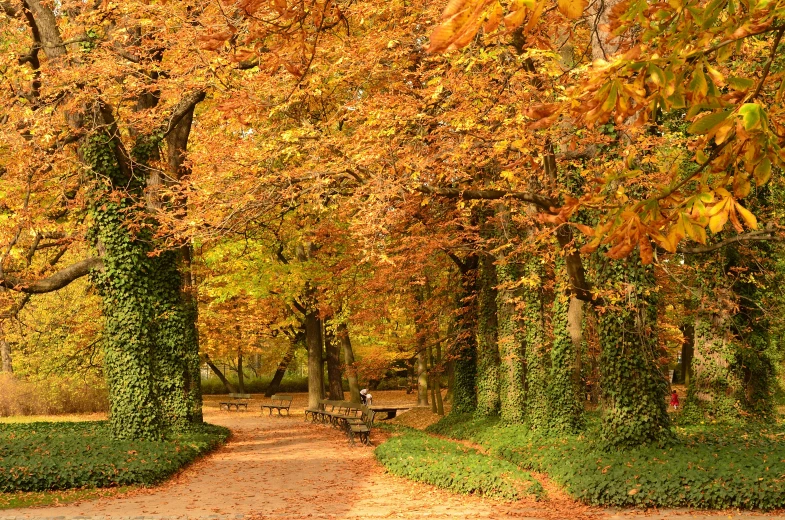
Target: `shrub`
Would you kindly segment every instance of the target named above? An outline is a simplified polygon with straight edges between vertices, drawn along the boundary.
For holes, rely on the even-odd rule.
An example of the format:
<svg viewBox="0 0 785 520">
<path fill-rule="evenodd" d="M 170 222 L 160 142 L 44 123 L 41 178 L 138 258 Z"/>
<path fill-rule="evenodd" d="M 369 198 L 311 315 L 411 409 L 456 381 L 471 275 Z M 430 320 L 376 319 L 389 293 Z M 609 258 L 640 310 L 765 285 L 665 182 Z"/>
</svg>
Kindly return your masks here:
<svg viewBox="0 0 785 520">
<path fill-rule="evenodd" d="M 414 430 L 407 430 L 402 435 L 394 437 L 377 447 L 375 451 L 376 458 L 393 474 L 438 486 L 456 492 L 466 494 L 477 494 L 511 500 L 521 498 L 524 494 L 540 498 L 544 492 L 541 485 L 528 474 L 510 463 L 482 455 L 475 450 L 455 442 L 435 438 Z"/>
<path fill-rule="evenodd" d="M 30 381 L 19 379 L 9 374 L 0 374 L 0 417 L 16 415 L 49 415 L 104 412 L 108 411 L 108 393 L 104 382 L 96 378 L 87 380 L 66 376 L 52 376 L 42 380 Z"/>
<path fill-rule="evenodd" d="M 770 509 L 785 507 L 785 428 L 759 424 L 740 426 L 713 425 L 709 428 L 703 425 L 676 428 L 678 442 L 666 448 L 651 446 L 627 450 L 605 451 L 598 441 L 598 421 L 593 421 L 585 434 L 578 436 L 547 437 L 533 432 L 524 427 L 502 425 L 496 420 L 475 420 L 469 416 L 449 416 L 439 423 L 429 427 L 429 431 L 475 441 L 487 448 L 491 454 L 526 469 L 546 473 L 575 497 L 593 505 L 614 506 Z"/>
<path fill-rule="evenodd" d="M 225 428 L 209 425 L 195 426 L 187 433 L 176 435 L 164 441 L 140 441 L 112 440 L 107 421 L 96 422 L 0 424 L 0 492 L 36 491 L 119 486 L 135 484 L 151 485 L 160 482 L 199 456 L 213 449 L 225 441 L 230 432 Z"/>
<path fill-rule="evenodd" d="M 308 392 L 308 383 L 307 376 L 292 376 L 288 375 L 283 378 L 277 393 L 283 393 Z M 272 376 L 267 377 L 244 379 L 245 392 L 249 393 L 264 393 L 272 380 Z M 227 394 L 228 392 L 224 386 L 218 378 L 210 378 L 208 379 L 202 379 L 202 390 L 203 394 L 208 395 Z M 237 378 L 228 377 L 229 380 L 236 388 L 237 384 Z M 347 386 L 344 390 L 349 390 Z"/>
</svg>

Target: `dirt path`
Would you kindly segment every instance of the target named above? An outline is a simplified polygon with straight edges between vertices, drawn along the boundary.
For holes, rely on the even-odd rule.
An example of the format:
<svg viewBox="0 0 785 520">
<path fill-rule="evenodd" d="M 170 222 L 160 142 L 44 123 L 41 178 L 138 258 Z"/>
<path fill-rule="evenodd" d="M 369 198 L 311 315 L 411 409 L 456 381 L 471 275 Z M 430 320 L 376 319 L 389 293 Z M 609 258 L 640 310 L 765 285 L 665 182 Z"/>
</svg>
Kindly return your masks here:
<svg viewBox="0 0 785 520">
<path fill-rule="evenodd" d="M 167 518 L 325 518 L 358 519 L 398 518 L 435 520 L 448 518 L 611 519 L 633 519 L 642 515 L 632 512 L 617 513 L 589 508 L 568 498 L 553 490 L 548 501 L 508 503 L 476 497 L 455 495 L 427 485 L 418 484 L 386 474 L 373 457 L 373 448 L 348 446 L 345 436 L 331 428 L 303 422 L 302 416 L 290 418 L 260 417 L 255 413 L 220 412 L 212 408 L 206 408 L 206 420 L 233 429 L 233 437 L 227 445 L 191 466 L 166 484 L 152 489 L 139 490 L 123 495 L 55 507 L 0 511 L 0 519 L 56 518 L 60 520 L 77 517 L 113 519 Z M 671 511 L 666 513 L 650 512 L 643 518 L 662 519 L 678 516 L 682 518 L 740 518 L 732 513 L 710 515 Z"/>
</svg>

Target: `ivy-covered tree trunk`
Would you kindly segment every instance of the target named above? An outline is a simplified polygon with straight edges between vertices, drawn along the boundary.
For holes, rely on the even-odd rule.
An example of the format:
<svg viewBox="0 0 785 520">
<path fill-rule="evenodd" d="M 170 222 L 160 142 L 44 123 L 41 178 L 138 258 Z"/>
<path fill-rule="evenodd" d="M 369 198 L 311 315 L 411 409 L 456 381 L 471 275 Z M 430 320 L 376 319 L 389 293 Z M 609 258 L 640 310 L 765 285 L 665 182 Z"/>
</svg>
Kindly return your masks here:
<svg viewBox="0 0 785 520">
<path fill-rule="evenodd" d="M 637 254 L 633 253 L 626 260 L 610 260 L 598 254 L 597 286 L 607 290 L 606 306 L 598 317 L 598 328 L 601 345 L 600 366 L 602 395 L 604 403 L 602 429 L 602 437 L 609 447 L 623 448 L 670 441 L 672 435 L 666 405 L 667 381 L 658 363 L 656 308 L 656 290 L 652 268 L 642 265 Z"/>
<path fill-rule="evenodd" d="M 523 333 L 516 309 L 517 298 L 515 290 L 508 285 L 518 281 L 518 270 L 514 264 L 508 263 L 500 263 L 497 267 L 497 278 L 500 285 L 497 296 L 498 322 L 498 342 L 500 358 L 499 384 L 500 396 L 500 415 L 503 422 L 511 424 L 519 424 L 525 421 L 525 401 L 526 397 L 525 384 L 526 375 L 525 356 L 525 342 Z"/>
<path fill-rule="evenodd" d="M 152 294 L 154 315 L 153 332 L 155 366 L 157 391 L 161 405 L 164 424 L 167 428 L 176 431 L 182 431 L 191 423 L 200 423 L 202 419 L 202 407 L 198 347 L 195 324 L 195 317 L 186 295 L 182 292 L 182 279 L 178 268 L 181 251 L 167 251 L 150 260 L 155 268 L 151 281 L 157 290 Z"/>
<path fill-rule="evenodd" d="M 545 429 L 549 426 L 548 363 L 548 346 L 545 339 L 542 300 L 542 266 L 538 257 L 530 256 L 526 261 L 523 267 L 523 326 L 526 349 L 526 420 L 532 429 Z"/>
<path fill-rule="evenodd" d="M 165 434 L 164 419 L 158 397 L 155 333 L 152 326 L 155 317 L 154 298 L 150 291 L 149 277 L 154 269 L 147 254 L 149 250 L 145 243 L 135 240 L 127 230 L 120 207 L 115 203 L 107 202 L 93 212 L 94 234 L 98 248 L 102 251 L 104 270 L 94 276 L 103 300 L 103 313 L 105 317 L 104 338 L 104 368 L 108 383 L 110 406 L 110 424 L 115 438 L 160 440 Z"/>
<path fill-rule="evenodd" d="M 484 253 L 480 255 L 478 274 L 478 307 L 477 330 L 477 406 L 475 414 L 481 417 L 498 415 L 500 407 L 499 378 L 500 361 L 497 331 L 497 277 L 492 255 Z"/>
<path fill-rule="evenodd" d="M 566 292 L 566 283 L 563 262 L 557 262 L 557 275 L 560 279 L 557 288 L 553 304 L 552 318 L 553 334 L 553 343 L 550 357 L 551 361 L 550 376 L 548 383 L 549 398 L 550 429 L 555 432 L 568 433 L 575 433 L 582 427 L 583 419 L 583 406 L 579 396 L 579 389 L 576 383 L 575 374 L 576 357 L 580 355 L 570 334 L 569 320 L 570 304 L 570 297 Z"/>
<path fill-rule="evenodd" d="M 452 413 L 458 414 L 472 412 L 476 409 L 477 402 L 476 387 L 476 296 L 477 255 L 471 255 L 463 261 L 460 267 L 461 275 L 460 289 L 456 295 L 456 303 L 457 313 L 454 326 L 456 333 L 456 339 L 449 352 L 453 362 Z"/>
</svg>

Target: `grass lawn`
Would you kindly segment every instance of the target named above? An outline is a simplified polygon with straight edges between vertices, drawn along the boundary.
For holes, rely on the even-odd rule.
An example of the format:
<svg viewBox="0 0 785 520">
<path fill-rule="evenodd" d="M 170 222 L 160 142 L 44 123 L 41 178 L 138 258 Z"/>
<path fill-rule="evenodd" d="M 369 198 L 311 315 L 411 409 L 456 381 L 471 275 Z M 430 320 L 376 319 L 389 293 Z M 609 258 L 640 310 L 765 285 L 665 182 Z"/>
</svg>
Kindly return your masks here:
<svg viewBox="0 0 785 520">
<path fill-rule="evenodd" d="M 521 468 L 547 474 L 573 497 L 593 505 L 618 506 L 765 509 L 785 508 L 785 427 L 781 424 L 709 425 L 675 426 L 677 441 L 669 447 L 654 446 L 622 451 L 605 451 L 599 441 L 599 419 L 594 416 L 584 434 L 575 436 L 546 437 L 532 432 L 525 426 L 505 426 L 496 419 L 477 420 L 470 416 L 448 416 L 440 422 L 428 428 L 429 432 L 474 442 L 484 447 L 489 455 L 514 464 Z"/>
<path fill-rule="evenodd" d="M 165 479 L 193 460 L 223 443 L 230 432 L 225 428 L 205 424 L 187 433 L 175 435 L 164 441 L 134 441 L 112 440 L 107 423 L 103 421 L 86 422 L 7 422 L 0 424 L 0 493 L 0 504 L 10 504 L 1 507 L 15 507 L 26 501 L 41 503 L 33 494 L 25 496 L 24 492 L 44 492 L 75 489 L 88 494 L 96 488 L 104 488 L 155 484 Z M 46 499 L 58 500 L 56 493 Z M 80 495 L 77 499 L 88 498 Z"/>
</svg>

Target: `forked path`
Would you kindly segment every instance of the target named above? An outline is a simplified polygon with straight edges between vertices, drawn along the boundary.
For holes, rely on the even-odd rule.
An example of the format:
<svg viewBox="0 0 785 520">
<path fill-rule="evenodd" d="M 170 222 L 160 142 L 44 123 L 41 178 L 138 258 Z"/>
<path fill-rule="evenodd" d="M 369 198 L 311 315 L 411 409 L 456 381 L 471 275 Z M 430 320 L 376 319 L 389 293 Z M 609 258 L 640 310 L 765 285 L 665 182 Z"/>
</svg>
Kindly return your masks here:
<svg viewBox="0 0 785 520">
<path fill-rule="evenodd" d="M 302 416 L 293 418 L 261 417 L 253 413 L 231 413 L 206 410 L 206 420 L 232 428 L 233 436 L 227 445 L 192 465 L 164 485 L 117 496 L 61 506 L 0 511 L 0 518 L 64 518 L 85 517 L 110 519 L 129 518 L 237 518 L 329 518 L 352 519 L 402 518 L 435 520 L 445 518 L 485 518 L 578 519 L 638 517 L 635 513 L 616 514 L 587 507 L 554 493 L 549 501 L 508 503 L 478 497 L 455 495 L 430 486 L 412 482 L 386 474 L 374 458 L 372 448 L 348 446 L 345 436 L 331 428 L 303 422 Z M 682 511 L 683 518 L 707 517 Z M 661 516 L 649 513 L 648 517 L 671 518 L 674 512 Z M 719 518 L 736 517 L 725 512 Z"/>
</svg>

